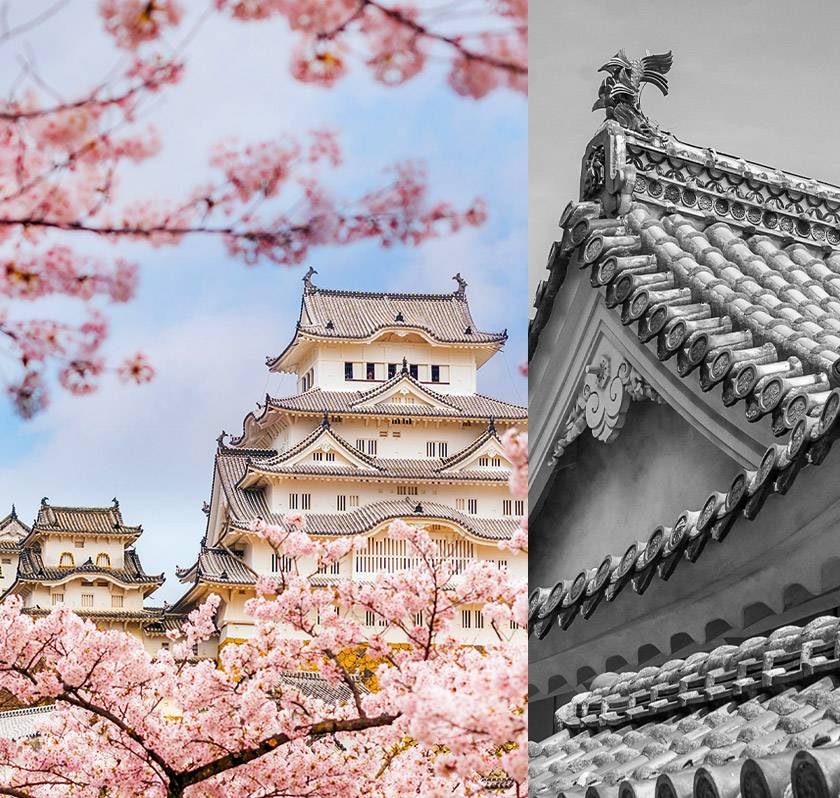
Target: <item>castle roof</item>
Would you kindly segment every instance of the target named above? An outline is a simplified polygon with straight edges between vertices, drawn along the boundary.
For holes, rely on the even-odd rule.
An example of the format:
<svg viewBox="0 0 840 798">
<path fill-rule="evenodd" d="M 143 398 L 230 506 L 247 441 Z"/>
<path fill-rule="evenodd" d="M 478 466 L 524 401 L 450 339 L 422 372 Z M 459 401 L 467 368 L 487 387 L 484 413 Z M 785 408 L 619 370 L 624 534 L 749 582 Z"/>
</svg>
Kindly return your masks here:
<svg viewBox="0 0 840 798">
<path fill-rule="evenodd" d="M 89 535 L 118 537 L 129 543 L 137 539 L 142 533 L 142 525 L 125 525 L 119 505 L 115 498 L 111 506 L 89 507 L 51 505 L 45 497 L 39 508 L 36 519 L 32 526 L 27 542 L 39 536 L 52 534 L 82 536 Z"/>
<path fill-rule="evenodd" d="M 561 218 L 562 239 L 553 245 L 549 259 L 549 278 L 537 289 L 536 314 L 530 326 L 530 350 L 534 352 L 569 268 L 585 269 L 607 307 L 662 361 L 675 360 L 677 376 L 685 380 L 696 378 L 710 401 L 733 407 L 742 402 L 747 421 L 765 423 L 779 440 L 767 449 L 757 469 L 742 469 L 728 485 L 711 486 L 706 502 L 637 535 L 639 541 L 624 552 L 605 552 L 601 561 L 548 587 L 534 597 L 535 630 L 544 637 L 558 618 L 564 630 L 579 615 L 586 618 L 629 584 L 641 594 L 656 576 L 667 580 L 682 560 L 697 561 L 710 541 L 723 542 L 738 517 L 755 518 L 769 495 L 786 493 L 804 466 L 822 463 L 840 429 L 840 328 L 840 188 L 688 144 L 658 130 L 639 132 L 609 121 L 590 143 L 584 161 L 580 200 L 570 204 Z"/>
<path fill-rule="evenodd" d="M 21 550 L 15 584 L 30 582 L 64 582 L 70 577 L 82 576 L 87 578 L 100 577 L 108 578 L 124 585 L 146 585 L 158 587 L 164 582 L 164 574 L 150 575 L 145 572 L 140 562 L 139 556 L 135 550 L 130 548 L 124 551 L 124 568 L 113 568 L 96 566 L 90 558 L 83 564 L 71 567 L 46 567 L 40 553 L 33 548 L 25 547 Z M 8 590 L 13 590 L 14 584 Z"/>
<path fill-rule="evenodd" d="M 0 519 L 0 536 L 12 535 L 14 537 L 19 539 L 24 537 L 29 533 L 31 528 L 20 520 L 13 505 L 9 513 L 4 517 Z M 17 548 L 17 544 L 11 540 L 0 541 L 0 549 L 9 550 Z"/>
<path fill-rule="evenodd" d="M 547 741 L 528 745 L 532 795 L 553 796 L 588 790 L 587 795 L 670 795 L 773 795 L 789 794 L 791 782 L 794 795 L 830 795 L 829 789 L 809 791 L 808 783 L 837 784 L 840 768 L 836 745 L 840 738 L 840 641 L 837 617 L 819 617 L 804 626 L 785 626 L 770 634 L 670 661 L 659 667 L 645 667 L 637 672 L 604 674 L 594 679 L 592 690 L 577 695 L 556 713 L 558 733 Z"/>
<path fill-rule="evenodd" d="M 197 560 L 192 566 L 182 569 L 176 569 L 176 575 L 182 581 L 200 581 L 214 583 L 252 585 L 256 583 L 256 573 L 241 560 L 222 547 L 212 547 L 202 546 Z"/>
<path fill-rule="evenodd" d="M 304 280 L 304 291 L 294 339 L 280 356 L 266 359 L 270 370 L 283 371 L 287 366 L 287 357 L 302 338 L 329 340 L 366 340 L 385 330 L 393 330 L 397 332 L 415 331 L 423 334 L 436 343 L 499 348 L 507 339 L 507 332 L 494 333 L 478 330 L 472 318 L 466 296 L 466 282 L 457 274 L 458 289 L 452 293 L 436 294 L 373 292 L 322 289 L 312 284 L 311 277 L 315 272 L 311 268 Z"/>
<path fill-rule="evenodd" d="M 243 450 L 220 447 L 219 453 L 245 454 L 244 468 L 236 486 L 242 488 L 253 487 L 260 475 L 269 475 L 327 477 L 344 477 L 354 479 L 422 480 L 435 480 L 479 482 L 505 482 L 509 475 L 507 467 L 485 470 L 479 468 L 455 469 L 456 465 L 466 460 L 490 439 L 496 440 L 501 451 L 502 445 L 494 429 L 485 432 L 462 450 L 446 458 L 381 458 L 372 456 L 358 449 L 335 432 L 326 417 L 323 423 L 289 450 L 279 453 L 273 450 Z M 296 457 L 318 442 L 323 437 L 334 451 L 345 454 L 349 459 L 349 463 L 333 461 L 295 461 Z"/>
</svg>

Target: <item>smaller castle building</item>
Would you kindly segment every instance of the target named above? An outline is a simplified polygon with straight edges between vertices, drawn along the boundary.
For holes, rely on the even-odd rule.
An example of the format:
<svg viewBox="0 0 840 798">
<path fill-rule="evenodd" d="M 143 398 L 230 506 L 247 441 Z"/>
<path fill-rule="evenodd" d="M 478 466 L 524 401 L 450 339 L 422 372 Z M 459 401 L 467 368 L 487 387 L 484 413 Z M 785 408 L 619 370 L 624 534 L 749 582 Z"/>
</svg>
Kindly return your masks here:
<svg viewBox="0 0 840 798">
<path fill-rule="evenodd" d="M 14 508 L 0 523 L 0 583 L 3 598 L 14 595 L 20 596 L 25 611 L 32 615 L 45 615 L 58 605 L 65 605 L 103 629 L 117 628 L 138 636 L 150 651 L 157 651 L 165 642 L 166 621 L 163 608 L 144 606 L 145 600 L 164 583 L 164 575 L 146 574 L 134 545 L 142 533 L 142 526 L 125 524 L 117 499 L 109 507 L 76 507 L 51 505 L 45 497 L 31 526 L 21 521 Z"/>
</svg>

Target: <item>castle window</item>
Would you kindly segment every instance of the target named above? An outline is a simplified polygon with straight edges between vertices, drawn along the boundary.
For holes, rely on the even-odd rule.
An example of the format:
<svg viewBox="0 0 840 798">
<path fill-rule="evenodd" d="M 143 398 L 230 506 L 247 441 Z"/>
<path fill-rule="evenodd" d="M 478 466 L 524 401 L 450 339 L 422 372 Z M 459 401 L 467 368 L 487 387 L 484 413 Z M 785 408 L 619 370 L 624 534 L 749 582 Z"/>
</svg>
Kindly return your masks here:
<svg viewBox="0 0 840 798">
<path fill-rule="evenodd" d="M 503 502 L 503 515 L 508 516 L 512 516 L 512 500 L 506 498 Z"/>
<path fill-rule="evenodd" d="M 490 462 L 490 460 L 488 456 L 483 456 L 479 457 L 479 466 L 484 467 L 489 466 Z"/>
<path fill-rule="evenodd" d="M 64 552 L 60 555 L 59 566 L 60 567 L 70 568 L 74 567 L 74 558 L 72 553 L 68 552 Z"/>
<path fill-rule="evenodd" d="M 53 593 L 51 597 L 52 599 L 52 606 L 56 606 L 64 603 L 64 593 Z"/>
<path fill-rule="evenodd" d="M 440 366 L 432 364 L 431 367 L 431 380 L 433 383 L 437 383 L 441 381 L 440 378 Z"/>
<path fill-rule="evenodd" d="M 509 622 L 510 630 L 517 630 L 521 628 L 515 621 L 511 620 Z"/>
<path fill-rule="evenodd" d="M 86 542 L 82 539 L 78 539 L 73 542 L 75 543 L 74 544 L 75 548 L 79 549 L 84 548 Z"/>
<path fill-rule="evenodd" d="M 344 375 L 346 381 L 353 381 L 353 362 L 345 362 L 344 367 Z"/>
<path fill-rule="evenodd" d="M 515 501 L 515 513 L 518 517 L 524 515 L 525 511 L 525 501 L 521 499 Z"/>
<path fill-rule="evenodd" d="M 418 488 L 415 486 L 397 485 L 397 495 L 415 496 L 418 495 Z"/>
<path fill-rule="evenodd" d="M 448 451 L 448 444 L 444 441 L 428 441 L 426 451 L 427 457 L 432 457 L 446 458 Z"/>
<path fill-rule="evenodd" d="M 111 563 L 110 556 L 106 553 L 99 553 L 96 559 L 96 563 L 97 567 L 107 568 L 111 568 Z"/>
<path fill-rule="evenodd" d="M 477 499 L 467 499 L 467 513 L 475 515 L 478 511 L 478 504 Z"/>
<path fill-rule="evenodd" d="M 81 593 L 81 607 L 86 608 L 92 608 L 94 603 L 94 595 L 89 593 Z"/>
<path fill-rule="evenodd" d="M 463 511 L 465 507 L 465 502 L 464 498 L 456 498 L 456 509 L 459 510 Z"/>
<path fill-rule="evenodd" d="M 318 462 L 320 462 L 324 460 L 324 453 L 319 451 L 317 452 L 313 452 L 313 461 Z"/>
<path fill-rule="evenodd" d="M 274 573 L 288 573 L 292 572 L 294 563 L 291 557 L 284 555 L 278 555 L 277 553 L 273 553 L 271 557 L 271 571 Z"/>
<path fill-rule="evenodd" d="M 347 498 L 349 498 L 349 505 L 351 508 L 355 508 L 359 507 L 359 495 L 352 495 Z"/>
<path fill-rule="evenodd" d="M 387 363 L 387 371 L 388 379 L 394 378 L 396 374 L 399 367 L 397 363 Z"/>
<path fill-rule="evenodd" d="M 480 629 L 484 628 L 484 621 L 483 614 L 481 610 L 475 610 L 474 613 L 475 628 Z"/>
<path fill-rule="evenodd" d="M 314 372 L 311 367 L 303 376 L 300 381 L 299 386 L 300 392 L 305 392 L 309 390 L 312 386 L 314 381 Z"/>
<path fill-rule="evenodd" d="M 366 363 L 366 380 L 375 380 L 375 364 L 370 362 Z"/>
<path fill-rule="evenodd" d="M 337 498 L 337 511 L 343 511 L 347 509 L 347 495 L 337 495 L 336 500 Z"/>
<path fill-rule="evenodd" d="M 469 610 L 461 610 L 461 624 L 462 628 L 466 629 L 470 629 L 472 625 L 472 612 Z"/>
<path fill-rule="evenodd" d="M 3 559 L 2 557 L 2 564 L 11 564 L 12 562 L 11 558 L 4 557 Z"/>
<path fill-rule="evenodd" d="M 325 456 L 326 461 L 330 462 L 334 462 L 335 460 L 335 453 L 333 452 L 327 452 Z"/>
<path fill-rule="evenodd" d="M 377 453 L 377 439 L 356 439 L 356 448 L 362 452 L 375 457 Z"/>
<path fill-rule="evenodd" d="M 338 575 L 340 574 L 340 562 L 332 562 L 334 563 L 320 565 L 317 570 L 317 573 L 321 574 Z"/>
<path fill-rule="evenodd" d="M 365 610 L 365 626 L 372 627 L 370 626 L 375 626 L 376 618 L 375 613 L 369 610 Z"/>
<path fill-rule="evenodd" d="M 418 364 L 409 364 L 409 372 L 410 376 L 416 380 L 418 379 L 418 372 L 419 368 Z"/>
<path fill-rule="evenodd" d="M 421 612 L 415 614 L 412 616 L 413 622 L 415 626 L 423 626 L 423 613 Z"/>
<path fill-rule="evenodd" d="M 299 493 L 289 493 L 289 510 L 299 509 L 308 510 L 311 508 L 311 494 L 307 493 L 297 494 Z"/>
<path fill-rule="evenodd" d="M 123 608 L 124 604 L 124 599 L 123 595 L 111 594 L 111 604 L 112 608 Z"/>
</svg>

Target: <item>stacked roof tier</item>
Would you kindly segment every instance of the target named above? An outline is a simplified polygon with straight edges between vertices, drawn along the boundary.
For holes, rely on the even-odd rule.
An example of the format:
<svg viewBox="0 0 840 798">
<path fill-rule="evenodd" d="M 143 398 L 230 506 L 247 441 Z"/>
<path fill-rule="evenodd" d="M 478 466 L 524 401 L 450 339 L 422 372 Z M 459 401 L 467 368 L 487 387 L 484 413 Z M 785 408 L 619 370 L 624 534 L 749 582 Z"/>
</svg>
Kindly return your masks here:
<svg viewBox="0 0 840 798">
<path fill-rule="evenodd" d="M 685 144 L 669 134 L 640 135 L 609 121 L 590 146 L 589 153 L 605 159 L 606 171 L 584 171 L 581 200 L 570 204 L 560 221 L 564 236 L 552 248 L 548 265 L 550 276 L 539 288 L 530 336 L 534 352 L 569 269 L 588 270 L 590 283 L 622 325 L 634 330 L 638 341 L 681 378 L 699 382 L 700 389 L 726 408 L 740 405 L 748 422 L 766 425 L 777 440 L 768 447 L 758 465 L 733 474 L 731 480 L 711 487 L 704 503 L 688 508 L 651 530 L 638 529 L 637 541 L 623 551 L 603 551 L 603 559 L 532 592 L 531 610 L 532 630 L 543 638 L 556 623 L 566 630 L 577 617 L 587 618 L 629 585 L 638 593 L 646 592 L 655 576 L 667 581 L 679 564 L 698 560 L 708 545 L 724 541 L 738 518 L 754 519 L 771 495 L 787 493 L 804 467 L 823 463 L 840 429 L 840 269 L 840 188 Z"/>
</svg>

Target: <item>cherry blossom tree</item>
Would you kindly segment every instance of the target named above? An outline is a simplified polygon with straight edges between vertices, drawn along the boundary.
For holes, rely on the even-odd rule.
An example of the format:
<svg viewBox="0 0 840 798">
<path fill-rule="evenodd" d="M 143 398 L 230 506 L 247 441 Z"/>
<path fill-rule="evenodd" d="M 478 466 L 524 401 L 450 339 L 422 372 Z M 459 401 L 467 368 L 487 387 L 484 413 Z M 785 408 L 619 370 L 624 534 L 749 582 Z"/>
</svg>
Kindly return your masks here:
<svg viewBox="0 0 840 798">
<path fill-rule="evenodd" d="M 181 27 L 185 10 L 177 0 L 103 0 L 99 7 L 105 30 L 129 57 L 127 64 L 72 98 L 56 98 L 29 64 L 0 105 L 0 370 L 6 390 L 20 415 L 30 418 L 46 406 L 53 374 L 63 388 L 81 395 L 95 390 L 103 373 L 113 371 L 122 379 L 139 383 L 152 379 L 154 368 L 141 353 L 112 365 L 102 355 L 109 324 L 100 304 L 131 300 L 139 277 L 136 263 L 88 255 L 88 241 L 143 241 L 154 247 L 177 245 L 190 235 L 217 238 L 230 255 L 248 264 L 267 262 L 287 266 L 300 264 L 314 247 L 372 240 L 384 245 L 413 245 L 485 221 L 485 208 L 479 199 L 460 210 L 445 200 L 431 199 L 422 163 L 410 161 L 392 165 L 368 190 L 356 196 L 336 196 L 325 177 L 341 164 L 341 148 L 336 131 L 320 130 L 251 143 L 224 142 L 209 156 L 207 180 L 186 190 L 178 201 L 123 201 L 118 193 L 126 165 L 147 162 L 160 154 L 160 134 L 140 122 L 151 100 L 181 81 L 187 67 L 182 48 L 163 41 Z M 331 87 L 357 55 L 378 81 L 391 86 L 407 81 L 434 59 L 450 60 L 449 84 L 461 95 L 478 98 L 501 86 L 525 91 L 526 3 L 522 0 L 481 0 L 465 11 L 458 2 L 428 10 L 423 3 L 396 5 L 364 0 L 216 0 L 210 11 L 247 23 L 283 16 L 298 36 L 291 72 L 300 79 Z M 36 301 L 55 296 L 79 301 L 84 316 L 77 322 L 60 321 L 30 311 Z M 0 20 L 0 43 L 30 30 L 61 3 L 14 28 Z M 476 13 L 484 24 L 482 30 L 467 30 Z"/>
<path fill-rule="evenodd" d="M 526 585 L 514 583 L 495 563 L 474 561 L 460 574 L 426 532 L 399 520 L 390 525 L 390 536 L 406 541 L 411 560 L 403 572 L 376 575 L 369 583 L 343 579 L 328 587 L 312 587 L 316 568 L 346 557 L 358 544 L 348 537 L 324 544 L 307 536 L 302 516 L 289 514 L 282 527 L 259 525 L 256 531 L 296 564 L 291 573 L 261 578 L 248 608 L 257 621 L 253 639 L 221 648 L 218 661 L 190 659 L 195 645 L 212 634 L 219 598 L 215 595 L 194 611 L 180 632 L 172 633 L 172 647 L 151 658 L 136 639 L 120 631 L 100 631 L 62 606 L 40 620 L 24 615 L 16 598 L 0 605 L 0 687 L 22 704 L 55 703 L 55 710 L 43 716 L 37 739 L 0 740 L 0 794 L 17 798 L 102 798 L 305 796 L 309 797 L 526 795 L 527 665 L 524 644 L 509 642 L 510 623 L 526 624 Z M 451 632 L 460 608 L 481 606 L 498 642 L 477 648 L 459 643 Z M 326 703 L 298 688 L 288 674 L 314 670 L 348 697 L 342 703 Z M 359 621 L 372 612 L 379 621 L 373 630 Z M 398 629 L 403 644 L 388 644 L 384 637 Z M 348 651 L 363 652 L 364 672 L 358 667 L 359 657 L 346 657 Z M 316 563 L 308 573 L 302 562 Z"/>
</svg>

